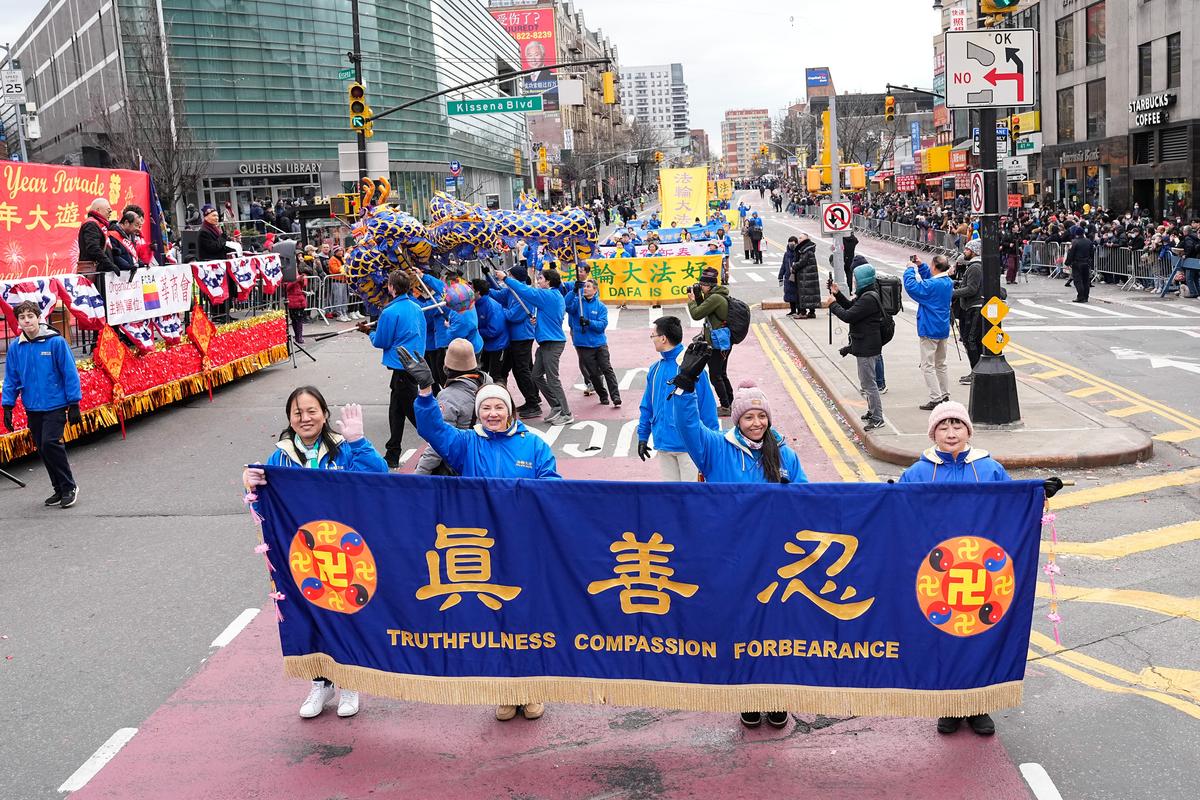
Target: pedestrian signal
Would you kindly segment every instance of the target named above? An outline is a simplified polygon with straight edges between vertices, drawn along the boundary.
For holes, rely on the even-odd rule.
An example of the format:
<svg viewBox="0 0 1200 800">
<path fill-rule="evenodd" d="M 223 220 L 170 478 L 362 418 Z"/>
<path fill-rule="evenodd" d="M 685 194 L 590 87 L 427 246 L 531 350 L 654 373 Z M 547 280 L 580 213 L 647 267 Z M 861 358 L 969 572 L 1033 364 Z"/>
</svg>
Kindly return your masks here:
<svg viewBox="0 0 1200 800">
<path fill-rule="evenodd" d="M 896 116 L 895 101 L 895 97 L 891 95 L 887 95 L 885 98 L 885 107 L 884 111 L 885 121 L 894 121 Z"/>
<path fill-rule="evenodd" d="M 365 97 L 365 88 L 361 83 L 355 82 L 348 87 L 348 109 L 351 128 L 356 131 L 362 131 L 367 127 L 366 119 L 369 113 Z"/>
<path fill-rule="evenodd" d="M 616 104 L 615 83 L 615 73 L 611 71 L 602 72 L 602 84 L 603 102 L 606 104 Z"/>
</svg>

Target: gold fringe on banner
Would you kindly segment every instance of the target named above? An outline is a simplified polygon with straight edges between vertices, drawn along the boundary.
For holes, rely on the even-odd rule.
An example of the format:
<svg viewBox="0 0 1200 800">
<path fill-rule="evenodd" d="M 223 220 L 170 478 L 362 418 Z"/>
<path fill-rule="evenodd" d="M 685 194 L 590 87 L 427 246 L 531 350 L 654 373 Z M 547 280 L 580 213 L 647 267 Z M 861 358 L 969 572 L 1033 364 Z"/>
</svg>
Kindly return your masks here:
<svg viewBox="0 0 1200 800">
<path fill-rule="evenodd" d="M 1024 682 L 1015 681 L 972 689 L 954 690 L 922 690 L 824 687 L 768 684 L 728 686 L 632 680 L 555 677 L 505 678 L 501 677 L 463 678 L 408 675 L 339 663 L 324 653 L 284 657 L 284 673 L 291 677 L 311 680 L 322 676 L 339 685 L 375 696 L 446 705 L 495 705 L 534 702 L 649 707 L 734 714 L 747 709 L 784 709 L 794 712 L 835 716 L 963 717 L 1021 705 Z"/>
</svg>

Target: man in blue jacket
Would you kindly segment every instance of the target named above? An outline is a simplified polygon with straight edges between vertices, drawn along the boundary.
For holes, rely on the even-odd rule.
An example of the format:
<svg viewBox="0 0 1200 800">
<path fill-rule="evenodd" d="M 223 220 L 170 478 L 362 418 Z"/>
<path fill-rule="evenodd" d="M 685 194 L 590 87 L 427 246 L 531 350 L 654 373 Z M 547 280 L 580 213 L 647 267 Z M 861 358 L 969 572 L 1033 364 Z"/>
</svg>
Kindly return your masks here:
<svg viewBox="0 0 1200 800">
<path fill-rule="evenodd" d="M 559 377 L 559 368 L 566 341 L 563 325 L 565 314 L 565 301 L 560 289 L 562 281 L 558 272 L 552 268 L 536 273 L 537 288 L 530 287 L 517 281 L 507 281 L 507 275 L 502 271 L 496 271 L 495 275 L 497 280 L 536 311 L 535 336 L 538 346 L 534 359 L 533 376 L 536 386 L 549 405 L 549 414 L 542 420 L 552 425 L 565 425 L 573 422 L 567 398 Z"/>
<path fill-rule="evenodd" d="M 542 413 L 537 387 L 533 379 L 533 345 L 535 337 L 536 309 L 518 298 L 511 290 L 500 285 L 490 273 L 490 268 L 485 265 L 484 270 L 492 287 L 490 294 L 503 308 L 509 336 L 506 370 L 510 368 L 524 402 L 515 410 L 520 419 L 538 418 Z M 509 277 L 514 282 L 524 282 L 515 270 Z"/>
<path fill-rule="evenodd" d="M 675 427 L 674 418 L 670 404 L 675 387 L 668 383 L 678 373 L 678 359 L 682 351 L 683 328 L 679 317 L 665 316 L 655 320 L 650 333 L 651 341 L 660 358 L 647 372 L 647 384 L 639 407 L 638 441 L 638 455 L 643 462 L 651 455 L 652 447 L 657 450 L 663 480 L 673 482 L 696 482 L 698 475 L 698 468 L 691 459 Z M 702 373 L 702 379 L 697 380 L 696 395 L 701 423 L 706 427 L 716 431 L 720 430 L 716 402 L 708 376 Z"/>
<path fill-rule="evenodd" d="M 24 301 L 14 308 L 21 335 L 9 346 L 5 364 L 5 375 L 0 404 L 3 408 L 4 429 L 14 431 L 13 411 L 18 398 L 23 400 L 30 433 L 52 483 L 54 493 L 44 501 L 46 506 L 60 505 L 64 510 L 76 504 L 78 491 L 68 460 L 63 435 L 66 422 L 80 424 L 81 387 L 77 369 L 68 344 L 57 330 L 41 322 L 40 309 L 36 303 Z"/>
<path fill-rule="evenodd" d="M 575 281 L 574 288 L 565 298 L 565 305 L 574 344 L 586 385 L 590 385 L 597 395 L 601 405 L 608 405 L 611 397 L 612 405 L 619 409 L 622 404 L 618 382 L 611 364 L 606 334 L 608 319 L 608 310 L 598 297 L 598 286 L 592 278 Z"/>
<path fill-rule="evenodd" d="M 483 352 L 480 366 L 496 383 L 505 384 L 510 370 L 507 355 L 510 337 L 504 308 L 499 301 L 490 296 L 491 287 L 488 281 L 480 277 L 471 281 L 472 287 L 476 294 L 475 309 L 478 319 L 478 330 L 483 342 Z"/>
<path fill-rule="evenodd" d="M 905 291 L 918 303 L 917 322 L 921 358 L 920 367 L 929 392 L 929 400 L 918 407 L 922 410 L 932 411 L 937 405 L 950 399 L 946 358 L 947 343 L 950 333 L 950 311 L 953 289 L 949 259 L 939 254 L 932 259 L 932 269 L 912 256 L 903 276 Z"/>
<path fill-rule="evenodd" d="M 405 369 L 399 357 L 397 348 L 402 346 L 422 358 L 426 350 L 426 313 L 411 294 L 411 281 L 403 270 L 395 270 L 388 275 L 388 290 L 393 299 L 382 311 L 373 332 L 366 321 L 359 322 L 358 329 L 369 334 L 372 345 L 383 351 L 381 360 L 383 365 L 391 370 L 389 412 L 390 435 L 385 447 L 384 458 L 389 468 L 398 469 L 406 418 L 415 424 L 414 401 L 418 392 L 418 385 Z"/>
</svg>

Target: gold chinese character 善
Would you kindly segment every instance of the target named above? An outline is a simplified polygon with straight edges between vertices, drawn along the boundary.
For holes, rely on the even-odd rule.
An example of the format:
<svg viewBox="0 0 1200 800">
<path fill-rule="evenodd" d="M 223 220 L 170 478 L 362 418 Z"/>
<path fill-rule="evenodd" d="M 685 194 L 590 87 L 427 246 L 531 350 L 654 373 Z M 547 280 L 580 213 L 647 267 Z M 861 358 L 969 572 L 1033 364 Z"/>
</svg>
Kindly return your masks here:
<svg viewBox="0 0 1200 800">
<path fill-rule="evenodd" d="M 619 577 L 591 582 L 588 586 L 588 593 L 594 595 L 613 588 L 622 587 L 619 597 L 622 612 L 626 614 L 645 613 L 660 615 L 668 613 L 671 601 L 668 590 L 688 599 L 698 591 L 699 586 L 670 580 L 676 571 L 667 565 L 669 559 L 666 554 L 674 552 L 674 545 L 666 543 L 660 533 L 654 532 L 647 542 L 639 542 L 634 532 L 625 532 L 621 539 L 610 544 L 610 551 L 617 554 L 617 566 L 612 570 Z"/>
<path fill-rule="evenodd" d="M 422 600 L 442 596 L 446 598 L 438 610 L 445 611 L 461 602 L 463 593 L 474 593 L 481 603 L 492 610 L 500 610 L 503 601 L 511 601 L 521 593 L 521 587 L 493 584 L 490 551 L 496 541 L 488 536 L 485 528 L 452 528 L 438 523 L 436 530 L 435 549 L 425 552 L 429 573 L 429 583 L 416 591 L 416 598 Z M 442 579 L 442 556 L 445 560 L 445 580 Z"/>
<path fill-rule="evenodd" d="M 778 576 L 789 581 L 780 598 L 781 604 L 794 594 L 799 594 L 810 600 L 822 610 L 841 620 L 855 619 L 865 613 L 875 601 L 874 597 L 853 601 L 858 591 L 851 585 L 847 584 L 836 601 L 825 596 L 839 588 L 832 578 L 840 574 L 853 558 L 858 549 L 858 539 L 852 535 L 803 530 L 796 533 L 795 538 L 802 543 L 815 543 L 815 547 L 808 548 L 793 542 L 788 542 L 783 546 L 786 552 L 805 557 L 778 569 Z M 840 545 L 842 554 L 825 569 L 825 581 L 819 592 L 815 592 L 799 576 L 817 563 L 833 544 Z M 759 602 L 765 604 L 770 601 L 779 585 L 779 581 L 773 581 L 756 596 Z"/>
</svg>

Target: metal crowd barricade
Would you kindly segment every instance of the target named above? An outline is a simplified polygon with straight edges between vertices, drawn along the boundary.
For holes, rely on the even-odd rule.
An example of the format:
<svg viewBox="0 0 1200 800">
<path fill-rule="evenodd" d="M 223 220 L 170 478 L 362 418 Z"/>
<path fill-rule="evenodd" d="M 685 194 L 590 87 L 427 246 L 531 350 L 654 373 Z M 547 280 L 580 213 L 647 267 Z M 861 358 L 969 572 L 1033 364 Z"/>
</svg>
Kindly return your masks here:
<svg viewBox="0 0 1200 800">
<path fill-rule="evenodd" d="M 1064 265 L 1064 261 L 1066 250 L 1062 243 L 1054 242 L 1046 242 L 1046 253 L 1047 265 L 1050 269 L 1049 278 L 1057 278 L 1063 276 L 1066 272 Z"/>
<path fill-rule="evenodd" d="M 1101 247 L 1096 249 L 1096 261 L 1094 273 L 1098 279 L 1102 276 L 1110 276 L 1114 279 L 1106 282 L 1115 282 L 1119 280 L 1122 284 L 1122 288 L 1129 288 L 1134 282 L 1134 254 L 1131 249 L 1122 247 Z"/>
</svg>

